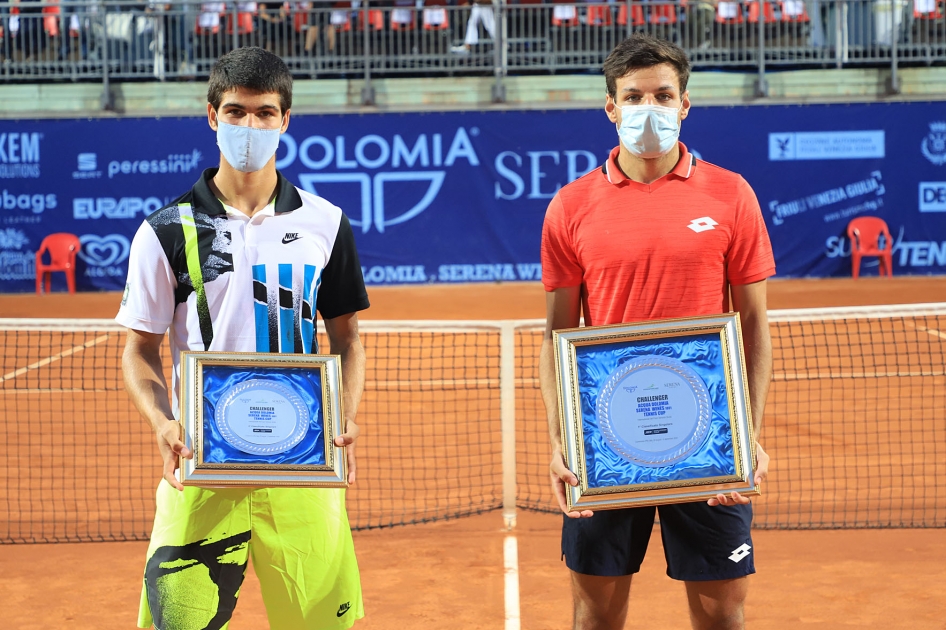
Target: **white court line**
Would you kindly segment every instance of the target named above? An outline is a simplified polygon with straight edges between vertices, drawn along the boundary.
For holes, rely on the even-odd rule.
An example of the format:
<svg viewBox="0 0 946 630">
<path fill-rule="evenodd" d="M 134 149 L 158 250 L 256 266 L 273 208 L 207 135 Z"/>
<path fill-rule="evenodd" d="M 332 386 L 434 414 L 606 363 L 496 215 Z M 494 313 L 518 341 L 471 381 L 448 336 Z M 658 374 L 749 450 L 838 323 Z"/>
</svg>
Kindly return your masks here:
<svg viewBox="0 0 946 630">
<path fill-rule="evenodd" d="M 504 574 L 505 596 L 505 630 L 520 630 L 521 623 L 520 616 L 518 561 L 518 549 L 516 535 L 507 535 L 504 541 Z"/>
<path fill-rule="evenodd" d="M 486 378 L 474 379 L 447 379 L 405 380 L 384 380 L 376 381 L 366 380 L 365 389 L 416 389 L 422 387 L 441 388 L 479 386 L 498 387 L 500 383 L 500 378 Z M 539 378 L 517 378 L 514 383 L 518 387 L 539 387 Z"/>
<path fill-rule="evenodd" d="M 946 334 L 936 329 L 929 328 L 921 325 L 916 325 L 909 322 L 905 322 L 907 326 L 909 326 L 923 332 L 925 332 L 930 335 L 944 339 L 946 339 Z"/>
<path fill-rule="evenodd" d="M 51 394 L 56 393 L 71 393 L 84 394 L 111 393 L 119 390 L 95 389 L 67 388 L 33 388 L 29 389 L 0 389 L 0 396 L 7 395 Z"/>
<path fill-rule="evenodd" d="M 914 371 L 862 372 L 824 371 L 811 371 L 807 372 L 775 373 L 772 380 L 781 381 L 808 380 L 842 378 L 854 379 L 859 378 L 910 377 L 920 377 L 943 376 L 946 371 Z"/>
<path fill-rule="evenodd" d="M 106 334 L 98 337 L 90 341 L 41 360 L 25 367 L 16 370 L 0 377 L 1 382 L 15 378 L 31 370 L 39 368 L 96 345 L 109 339 L 110 335 Z"/>
</svg>

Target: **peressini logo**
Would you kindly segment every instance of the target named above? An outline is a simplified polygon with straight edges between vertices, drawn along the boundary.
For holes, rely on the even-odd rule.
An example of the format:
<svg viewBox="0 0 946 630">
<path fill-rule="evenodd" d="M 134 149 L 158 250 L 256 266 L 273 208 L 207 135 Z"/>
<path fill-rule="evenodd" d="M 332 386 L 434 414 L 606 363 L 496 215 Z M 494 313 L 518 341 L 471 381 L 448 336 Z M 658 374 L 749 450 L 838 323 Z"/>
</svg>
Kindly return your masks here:
<svg viewBox="0 0 946 630">
<path fill-rule="evenodd" d="M 390 139 L 374 134 L 365 135 L 352 142 L 346 136 L 325 137 L 316 135 L 308 137 L 298 143 L 287 133 L 280 138 L 288 153 L 277 161 L 277 168 L 284 169 L 299 161 L 312 172 L 298 174 L 301 187 L 314 194 L 323 195 L 334 203 L 343 205 L 331 185 L 346 185 L 351 195 L 351 186 L 355 186 L 360 200 L 360 219 L 351 218 L 351 223 L 365 233 L 373 229 L 382 234 L 391 226 L 404 223 L 416 217 L 431 206 L 441 189 L 448 169 L 463 163 L 470 166 L 480 166 L 480 161 L 471 139 L 479 135 L 479 129 L 458 127 L 452 138 L 439 133 L 429 134 L 423 133 L 409 141 L 397 133 Z"/>
<path fill-rule="evenodd" d="M 929 123 L 930 133 L 925 137 L 921 143 L 921 151 L 928 160 L 935 165 L 941 166 L 946 164 L 946 122 L 940 121 Z"/>
<path fill-rule="evenodd" d="M 702 217 L 691 221 L 687 226 L 690 229 L 697 233 L 709 230 L 713 230 L 718 223 L 710 217 Z"/>
<path fill-rule="evenodd" d="M 282 241 L 283 244 L 288 244 L 301 238 L 303 238 L 297 233 L 286 233 L 283 238 Z"/>
</svg>

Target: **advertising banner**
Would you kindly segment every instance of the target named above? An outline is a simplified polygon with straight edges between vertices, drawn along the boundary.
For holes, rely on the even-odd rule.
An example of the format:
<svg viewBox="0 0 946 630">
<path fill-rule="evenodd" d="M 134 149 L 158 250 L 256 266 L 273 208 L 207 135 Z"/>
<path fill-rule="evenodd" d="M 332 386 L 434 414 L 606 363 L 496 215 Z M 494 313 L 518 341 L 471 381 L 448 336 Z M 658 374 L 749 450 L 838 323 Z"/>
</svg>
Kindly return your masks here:
<svg viewBox="0 0 946 630">
<path fill-rule="evenodd" d="M 353 223 L 367 283 L 378 284 L 539 281 L 539 244 L 544 211 L 558 188 L 600 166 L 618 139 L 603 110 L 546 111 L 460 112 L 294 116 L 277 153 L 277 166 L 292 182 L 341 206 Z M 946 116 L 942 103 L 898 103 L 843 105 L 703 107 L 696 104 L 683 125 L 681 139 L 700 158 L 742 174 L 756 191 L 772 239 L 779 277 L 848 276 L 851 272 L 847 224 L 858 215 L 881 216 L 889 225 L 894 243 L 894 275 L 946 273 Z M 205 117 L 186 118 L 0 121 L 0 292 L 34 291 L 35 253 L 46 235 L 56 232 L 76 233 L 81 241 L 77 278 L 78 290 L 122 290 L 130 243 L 143 218 L 189 189 L 205 169 L 218 165 L 219 153 Z M 863 261 L 862 275 L 877 274 L 876 258 Z M 53 274 L 57 291 L 65 286 L 62 274 Z"/>
</svg>

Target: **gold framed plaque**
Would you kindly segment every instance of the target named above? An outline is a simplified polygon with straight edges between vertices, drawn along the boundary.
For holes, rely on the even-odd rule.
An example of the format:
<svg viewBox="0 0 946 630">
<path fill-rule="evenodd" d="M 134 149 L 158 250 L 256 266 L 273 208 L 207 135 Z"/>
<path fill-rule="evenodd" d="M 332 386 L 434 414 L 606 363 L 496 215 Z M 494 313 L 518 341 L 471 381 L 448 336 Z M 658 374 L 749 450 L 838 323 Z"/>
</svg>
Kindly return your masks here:
<svg viewBox="0 0 946 630">
<path fill-rule="evenodd" d="M 334 445 L 334 438 L 343 432 L 340 359 L 337 355 L 217 352 L 183 352 L 181 358 L 181 420 L 184 444 L 193 451 L 193 459 L 181 458 L 180 480 L 184 486 L 218 487 L 241 486 L 267 487 L 290 486 L 347 487 L 347 462 L 345 449 Z"/>
<path fill-rule="evenodd" d="M 736 491 L 748 497 L 761 493 L 754 481 L 755 451 L 739 313 L 729 313 L 717 316 L 656 320 L 636 323 L 557 330 L 552 332 L 559 397 L 563 452 L 567 466 L 579 479 L 578 487 L 566 486 L 568 510 L 598 510 L 707 500 L 717 494 Z"/>
</svg>

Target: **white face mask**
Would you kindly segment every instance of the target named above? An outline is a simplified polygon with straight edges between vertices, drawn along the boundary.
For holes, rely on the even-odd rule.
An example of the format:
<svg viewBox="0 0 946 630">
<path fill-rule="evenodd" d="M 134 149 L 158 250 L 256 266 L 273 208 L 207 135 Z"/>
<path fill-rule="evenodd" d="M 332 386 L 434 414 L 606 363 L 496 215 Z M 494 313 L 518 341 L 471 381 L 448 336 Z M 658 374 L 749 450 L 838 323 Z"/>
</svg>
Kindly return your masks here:
<svg viewBox="0 0 946 630">
<path fill-rule="evenodd" d="M 236 170 L 242 172 L 255 172 L 261 170 L 275 154 L 280 140 L 280 129 L 262 129 L 228 124 L 218 121 L 217 143 L 227 162 Z"/>
<path fill-rule="evenodd" d="M 622 119 L 618 131 L 621 142 L 633 155 L 643 158 L 657 158 L 670 152 L 675 145 L 679 136 L 680 128 L 677 117 L 680 110 L 676 108 L 651 105 L 629 105 L 621 107 Z"/>
</svg>

